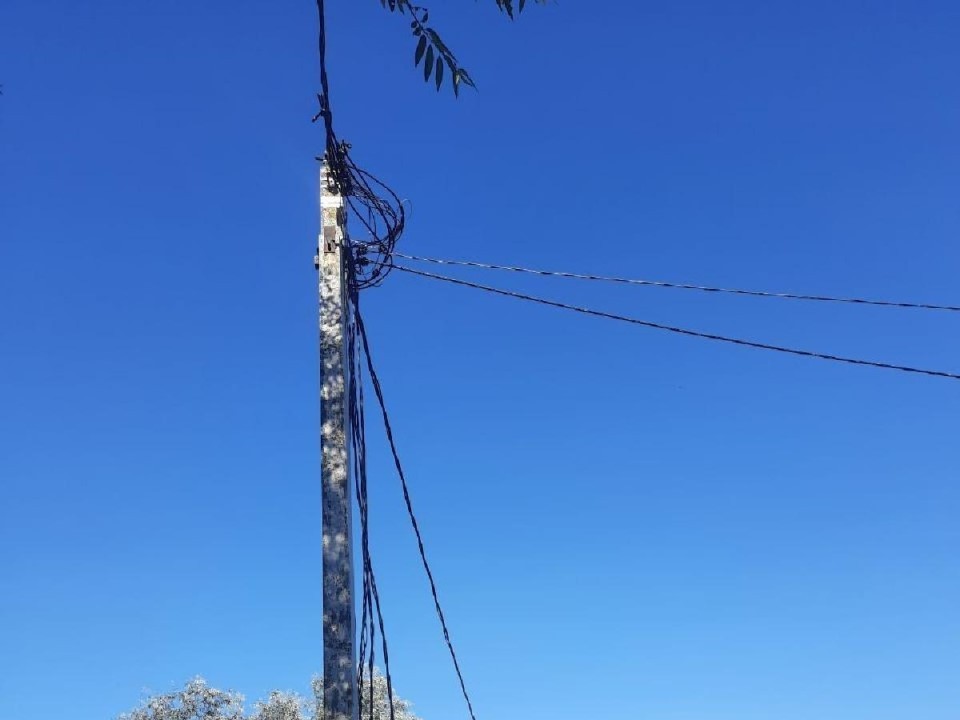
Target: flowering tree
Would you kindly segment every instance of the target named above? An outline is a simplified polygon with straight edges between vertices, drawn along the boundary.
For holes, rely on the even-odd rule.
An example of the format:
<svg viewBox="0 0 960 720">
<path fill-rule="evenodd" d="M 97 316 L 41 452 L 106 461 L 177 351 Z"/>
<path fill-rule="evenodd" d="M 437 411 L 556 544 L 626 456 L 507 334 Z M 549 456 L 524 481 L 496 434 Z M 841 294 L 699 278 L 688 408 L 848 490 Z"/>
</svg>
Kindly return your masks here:
<svg viewBox="0 0 960 720">
<path fill-rule="evenodd" d="M 388 692 L 386 680 L 380 673 L 375 671 L 372 686 L 372 702 L 373 720 L 391 720 L 389 709 Z M 312 689 L 314 698 L 312 712 L 308 720 L 322 720 L 323 712 L 323 678 L 315 675 L 312 681 Z M 399 698 L 394 689 L 393 702 L 393 720 L 421 720 L 411 711 L 411 704 L 407 701 Z M 361 697 L 360 720 L 370 720 L 371 706 L 370 684 L 365 682 Z M 262 720 L 274 720 L 271 716 Z"/>
<path fill-rule="evenodd" d="M 234 692 L 217 690 L 208 686 L 204 680 L 198 677 L 188 682 L 182 690 L 166 694 L 153 696 L 143 701 L 140 708 L 120 716 L 120 720 L 206 720 L 243 720 L 243 696 Z"/>
<path fill-rule="evenodd" d="M 220 690 L 209 686 L 204 679 L 198 677 L 188 682 L 182 690 L 146 698 L 135 711 L 120 715 L 118 720 L 323 720 L 323 683 L 321 677 L 314 677 L 311 684 L 313 697 L 310 701 L 295 693 L 272 691 L 267 699 L 256 702 L 250 715 L 244 712 L 244 697 L 237 692 Z M 369 720 L 372 704 L 373 720 L 390 720 L 386 679 L 376 672 L 371 688 L 367 684 L 361 698 L 361 720 Z M 394 720 L 421 720 L 412 712 L 410 703 L 394 695 Z"/>
</svg>

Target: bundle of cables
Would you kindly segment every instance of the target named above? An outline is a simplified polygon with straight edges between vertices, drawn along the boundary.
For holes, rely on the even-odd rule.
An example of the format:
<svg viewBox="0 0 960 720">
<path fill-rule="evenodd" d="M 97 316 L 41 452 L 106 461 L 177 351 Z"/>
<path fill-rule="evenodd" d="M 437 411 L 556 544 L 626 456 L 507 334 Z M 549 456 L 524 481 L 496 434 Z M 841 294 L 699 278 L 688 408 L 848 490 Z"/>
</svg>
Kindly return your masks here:
<svg viewBox="0 0 960 720">
<path fill-rule="evenodd" d="M 366 232 L 366 238 L 348 240 L 349 254 L 354 268 L 353 277 L 358 290 L 379 285 L 390 271 L 393 251 L 404 229 L 405 215 L 403 204 L 395 192 L 371 173 L 357 166 L 350 156 L 351 145 L 337 138 L 333 123 L 326 63 L 326 41 L 324 0 L 317 0 L 320 21 L 319 44 L 321 92 L 318 96 L 320 108 L 313 121 L 323 120 L 326 138 L 326 150 L 324 158 L 337 191 L 345 198 L 347 207 Z"/>
</svg>

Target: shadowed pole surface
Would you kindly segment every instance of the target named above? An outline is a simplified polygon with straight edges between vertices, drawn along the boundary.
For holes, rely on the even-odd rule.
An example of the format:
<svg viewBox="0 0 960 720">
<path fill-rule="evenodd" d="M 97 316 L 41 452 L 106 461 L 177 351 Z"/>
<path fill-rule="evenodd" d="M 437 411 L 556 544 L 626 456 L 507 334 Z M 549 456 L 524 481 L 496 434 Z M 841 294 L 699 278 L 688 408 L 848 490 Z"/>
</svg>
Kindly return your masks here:
<svg viewBox="0 0 960 720">
<path fill-rule="evenodd" d="M 356 677 L 355 625 L 351 516 L 345 403 L 345 297 L 346 283 L 343 252 L 345 215 L 343 198 L 332 184 L 328 164 L 323 162 L 320 175 L 321 227 L 317 259 L 319 275 L 320 317 L 322 491 L 324 720 L 358 720 Z"/>
</svg>

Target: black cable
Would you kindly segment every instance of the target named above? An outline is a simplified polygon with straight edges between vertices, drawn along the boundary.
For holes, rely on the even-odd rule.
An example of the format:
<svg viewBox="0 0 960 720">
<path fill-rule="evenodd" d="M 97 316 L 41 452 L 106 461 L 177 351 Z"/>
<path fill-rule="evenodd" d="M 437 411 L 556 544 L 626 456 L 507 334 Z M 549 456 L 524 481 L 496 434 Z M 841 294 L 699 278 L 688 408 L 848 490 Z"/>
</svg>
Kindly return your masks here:
<svg viewBox="0 0 960 720">
<path fill-rule="evenodd" d="M 380 382 L 374 366 L 364 325 L 359 309 L 354 307 L 354 316 L 368 372 L 379 404 L 386 433 L 397 472 L 400 480 L 405 503 L 418 546 L 420 557 L 428 579 L 436 611 L 442 630 L 460 685 L 471 719 L 476 720 L 474 711 L 440 602 L 436 585 L 430 565 L 428 561 L 422 536 L 413 507 L 408 485 L 398 453 Z"/>
<path fill-rule="evenodd" d="M 556 271 L 541 270 L 522 267 L 459 260 L 443 259 L 409 255 L 394 251 L 394 256 L 408 260 L 444 265 L 511 271 L 521 273 L 567 278 L 666 288 L 694 290 L 712 293 L 721 293 L 760 297 L 841 303 L 903 308 L 960 312 L 960 306 L 877 300 L 805 294 L 784 293 L 728 288 L 649 280 Z"/>
<path fill-rule="evenodd" d="M 369 690 L 369 720 L 374 720 L 374 678 L 376 631 L 379 626 L 390 720 L 395 720 L 393 690 L 387 639 L 382 609 L 371 556 L 369 540 L 369 503 L 366 458 L 364 401 L 361 367 L 357 345 L 357 322 L 359 303 L 359 295 L 351 264 L 348 268 L 349 293 L 348 318 L 346 331 L 347 373 L 347 399 L 349 411 L 354 483 L 361 527 L 362 585 L 362 606 L 357 675 L 358 685 L 358 699 L 362 702 L 365 685 Z M 364 682 L 365 664 L 367 677 Z"/>
<path fill-rule="evenodd" d="M 325 0 L 317 0 L 319 24 L 318 41 L 321 92 L 318 96 L 320 108 L 312 121 L 323 120 L 325 132 L 325 157 L 336 190 L 345 198 L 347 206 L 369 234 L 369 238 L 349 240 L 348 244 L 355 261 L 355 273 L 357 288 L 362 289 L 379 285 L 389 272 L 392 253 L 405 227 L 405 210 L 399 196 L 381 180 L 357 166 L 350 156 L 350 145 L 337 137 L 334 125 L 327 68 Z"/>
<path fill-rule="evenodd" d="M 783 353 L 832 361 L 946 378 L 960 380 L 960 374 L 942 371 L 924 369 L 881 362 L 857 359 L 751 341 L 677 327 L 546 299 L 501 289 L 450 277 L 422 271 L 402 266 L 393 265 L 395 270 L 423 277 L 481 290 L 492 293 L 585 314 L 624 322 L 683 335 Z M 364 338 L 361 325 L 361 339 Z"/>
<path fill-rule="evenodd" d="M 331 170 L 338 188 L 343 192 L 348 189 L 349 182 L 343 171 L 343 163 L 342 159 L 344 148 L 338 140 L 334 129 L 332 108 L 330 102 L 330 94 L 326 54 L 326 23 L 325 0 L 317 0 L 318 20 L 318 50 L 319 58 L 321 91 L 318 97 L 320 108 L 313 121 L 322 118 L 325 130 L 325 140 L 326 156 L 331 165 Z"/>
</svg>

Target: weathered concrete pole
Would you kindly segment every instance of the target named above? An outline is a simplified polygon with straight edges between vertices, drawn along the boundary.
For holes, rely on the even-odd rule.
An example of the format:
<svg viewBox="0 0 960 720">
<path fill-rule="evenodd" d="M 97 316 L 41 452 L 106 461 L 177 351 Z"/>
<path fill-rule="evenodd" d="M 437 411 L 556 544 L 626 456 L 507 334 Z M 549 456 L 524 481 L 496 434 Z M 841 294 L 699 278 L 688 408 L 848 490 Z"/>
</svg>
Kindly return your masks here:
<svg viewBox="0 0 960 720">
<path fill-rule="evenodd" d="M 354 580 L 347 423 L 349 419 L 345 403 L 346 374 L 345 335 L 346 322 L 345 221 L 344 200 L 333 183 L 328 165 L 324 160 L 320 175 L 321 232 L 316 262 L 319 272 L 321 391 L 321 439 L 323 583 L 324 720 L 358 720 L 356 672 Z"/>
</svg>

